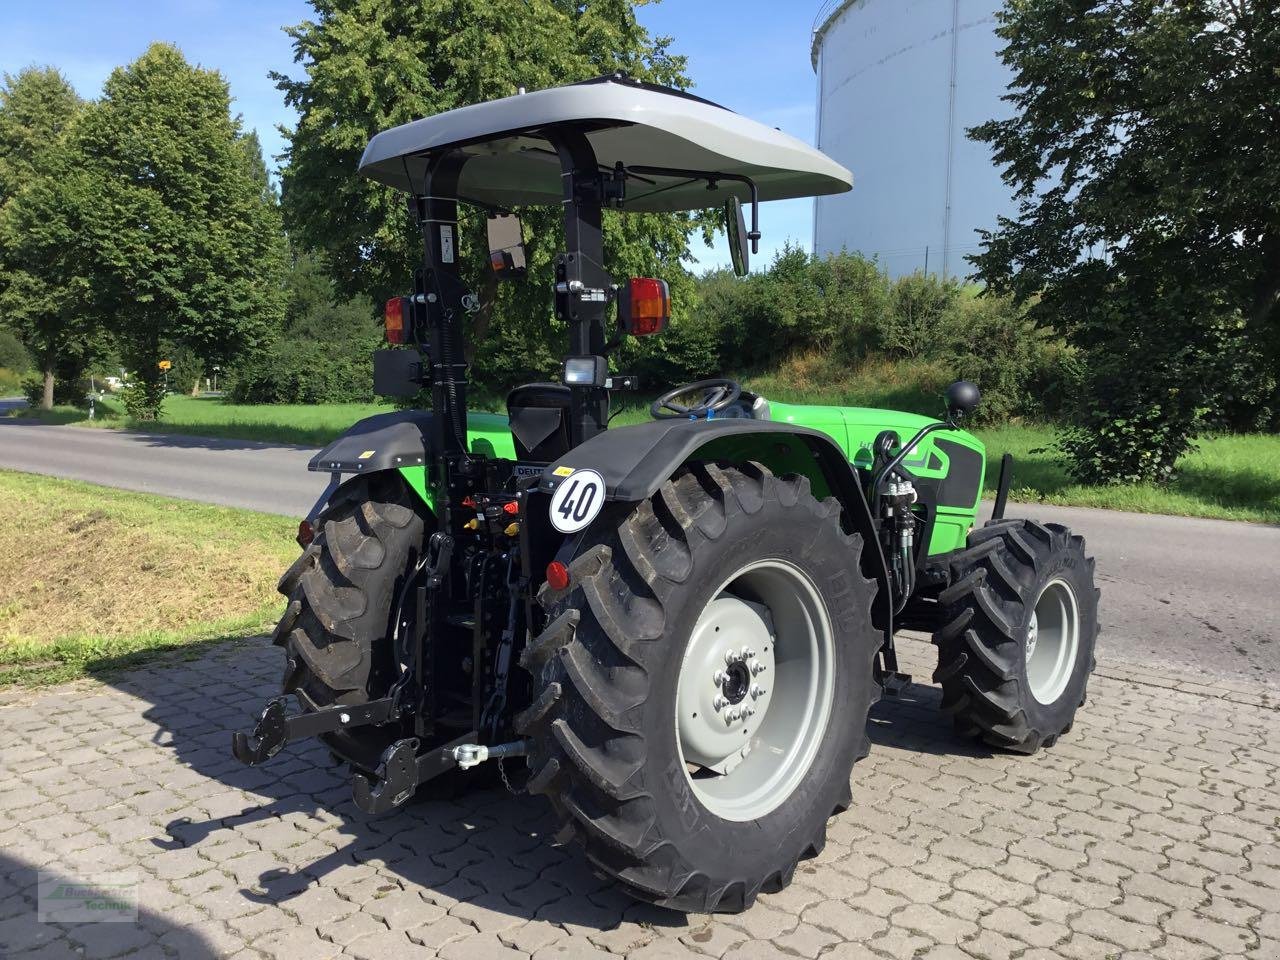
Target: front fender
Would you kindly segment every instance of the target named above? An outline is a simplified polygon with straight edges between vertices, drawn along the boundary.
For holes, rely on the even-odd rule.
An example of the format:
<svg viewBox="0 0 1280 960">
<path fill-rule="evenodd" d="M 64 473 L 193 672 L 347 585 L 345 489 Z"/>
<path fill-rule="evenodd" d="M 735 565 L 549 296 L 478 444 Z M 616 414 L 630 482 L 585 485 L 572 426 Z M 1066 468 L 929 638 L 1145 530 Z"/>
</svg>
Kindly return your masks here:
<svg viewBox="0 0 1280 960">
<path fill-rule="evenodd" d="M 590 468 L 604 478 L 608 500 L 634 502 L 650 498 L 684 463 L 698 458 L 734 461 L 757 460 L 778 474 L 799 473 L 808 476 L 816 496 L 834 495 L 841 503 L 848 525 L 863 537 L 863 573 L 880 585 L 873 609 L 873 621 L 890 636 L 892 632 L 891 594 L 888 571 L 872 516 L 856 472 L 839 446 L 828 434 L 789 423 L 738 418 L 718 420 L 659 420 L 607 430 L 575 448 L 543 470 L 538 492 L 548 494 L 575 469 Z"/>
</svg>

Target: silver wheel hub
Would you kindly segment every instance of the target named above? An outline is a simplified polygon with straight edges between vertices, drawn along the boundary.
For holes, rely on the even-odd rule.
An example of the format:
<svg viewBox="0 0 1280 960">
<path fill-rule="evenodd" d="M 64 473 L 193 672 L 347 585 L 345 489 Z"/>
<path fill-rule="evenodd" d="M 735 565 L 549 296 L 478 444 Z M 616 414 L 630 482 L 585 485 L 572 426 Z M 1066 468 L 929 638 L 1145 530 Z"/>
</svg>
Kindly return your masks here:
<svg viewBox="0 0 1280 960">
<path fill-rule="evenodd" d="M 1054 703 L 1062 696 L 1074 672 L 1080 645 L 1080 620 L 1078 604 L 1074 590 L 1065 579 L 1055 578 L 1045 585 L 1037 599 L 1028 624 L 1025 646 L 1026 675 L 1031 694 L 1039 703 L 1047 705 Z"/>
<path fill-rule="evenodd" d="M 765 719 L 771 700 L 774 639 L 770 614 L 765 606 L 723 594 L 708 605 L 695 627 L 684 657 L 679 694 L 679 733 L 686 761 L 720 773 L 728 773 L 749 754 L 750 734 Z"/>
<path fill-rule="evenodd" d="M 826 738 L 827 725 L 834 708 L 835 635 L 825 601 L 809 576 L 789 560 L 765 559 L 745 565 L 716 589 L 691 630 L 683 656 L 676 694 L 675 733 L 687 780 L 701 805 L 719 818 L 743 823 L 761 818 L 783 804 L 809 772 Z"/>
</svg>

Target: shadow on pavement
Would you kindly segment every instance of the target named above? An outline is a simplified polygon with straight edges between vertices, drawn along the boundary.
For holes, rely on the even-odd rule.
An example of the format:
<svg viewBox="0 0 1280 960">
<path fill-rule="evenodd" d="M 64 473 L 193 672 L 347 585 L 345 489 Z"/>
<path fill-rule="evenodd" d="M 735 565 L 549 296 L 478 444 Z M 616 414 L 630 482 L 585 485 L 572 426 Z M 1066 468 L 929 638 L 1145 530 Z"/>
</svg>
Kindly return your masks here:
<svg viewBox="0 0 1280 960">
<path fill-rule="evenodd" d="M 165 836 L 150 840 L 161 859 L 167 852 L 188 851 L 217 862 L 237 881 L 238 896 L 248 903 L 284 906 L 322 886 L 341 886 L 345 898 L 394 896 L 416 888 L 437 907 L 608 930 L 625 919 L 660 926 L 683 926 L 686 915 L 635 903 L 608 881 L 595 877 L 576 848 L 552 845 L 558 823 L 542 798 L 512 795 L 503 787 L 482 787 L 451 800 L 417 800 L 393 814 L 369 818 L 352 805 L 348 775 L 318 743 L 292 745 L 262 767 L 244 767 L 230 755 L 231 731 L 248 728 L 264 701 L 278 692 L 279 652 L 261 638 L 244 644 L 226 645 L 186 662 L 161 661 L 145 669 L 107 675 L 108 683 L 148 703 L 143 716 L 158 726 L 155 743 L 209 784 L 191 790 L 202 816 L 181 816 L 168 823 Z M 872 711 L 869 733 L 877 747 L 971 756 L 987 754 L 956 739 L 937 707 L 938 690 L 913 683 L 897 698 L 882 700 Z"/>
<path fill-rule="evenodd" d="M 397 812 L 379 817 L 366 816 L 352 804 L 349 774 L 316 742 L 291 745 L 261 767 L 245 767 L 230 755 L 231 731 L 248 729 L 263 703 L 279 690 L 279 651 L 258 637 L 246 644 L 226 645 L 188 662 L 158 661 L 141 670 L 104 672 L 104 681 L 148 703 L 142 716 L 159 727 L 154 742 L 209 785 L 190 791 L 205 798 L 192 803 L 204 816 L 180 816 L 167 823 L 165 835 L 151 838 L 160 867 L 166 853 L 216 860 L 238 882 L 238 894 L 247 904 L 283 905 L 324 885 L 376 899 L 416 888 L 437 907 L 547 921 L 607 930 L 627 919 L 659 926 L 684 926 L 684 914 L 638 904 L 608 881 L 594 876 L 576 849 L 552 845 L 559 824 L 542 797 L 514 796 L 501 786 L 483 786 L 450 800 L 416 799 Z"/>
<path fill-rule="evenodd" d="M 161 948 L 186 960 L 213 960 L 226 954 L 216 942 L 194 926 L 163 915 L 148 907 L 155 881 L 138 874 L 114 873 L 102 869 L 81 871 L 57 862 L 39 868 L 0 852 L 0 957 L 36 956 L 43 957 L 104 957 L 153 949 L 158 955 Z M 64 903 L 89 888 L 101 891 L 99 884 L 132 886 L 131 877 L 138 879 L 136 891 L 139 908 L 135 919 L 106 922 L 56 922 L 39 920 L 38 906 L 41 888 L 46 898 L 56 897 Z M 43 873 L 44 885 L 38 884 L 38 874 Z"/>
<path fill-rule="evenodd" d="M 955 735 L 950 718 L 940 710 L 941 689 L 912 682 L 896 697 L 884 697 L 871 709 L 868 719 L 868 735 L 874 746 L 899 749 L 920 753 L 964 757 L 990 757 L 993 753 L 980 742 L 963 740 Z M 857 769 L 853 779 L 856 785 Z"/>
</svg>

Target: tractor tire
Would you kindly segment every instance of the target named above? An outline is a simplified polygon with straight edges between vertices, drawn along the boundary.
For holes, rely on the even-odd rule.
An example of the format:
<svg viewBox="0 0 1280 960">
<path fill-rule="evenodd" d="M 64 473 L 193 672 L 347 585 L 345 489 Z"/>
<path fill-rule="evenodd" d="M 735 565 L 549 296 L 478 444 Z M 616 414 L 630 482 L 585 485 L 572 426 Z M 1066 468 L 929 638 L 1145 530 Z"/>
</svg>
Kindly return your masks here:
<svg viewBox="0 0 1280 960">
<path fill-rule="evenodd" d="M 422 550 L 427 523 L 411 490 L 396 473 L 378 473 L 354 479 L 340 487 L 317 521 L 314 538 L 280 580 L 278 590 L 289 598 L 287 608 L 273 635 L 273 642 L 286 649 L 284 691 L 296 693 L 304 706 L 313 709 L 340 704 L 359 704 L 384 696 L 397 670 L 389 638 L 397 595 Z"/>
<path fill-rule="evenodd" d="M 516 718 L 516 729 L 531 738 L 528 791 L 546 795 L 564 823 L 560 840 L 577 839 L 593 867 L 639 899 L 691 913 L 746 910 L 761 891 L 776 892 L 789 884 L 799 861 L 822 851 L 828 818 L 850 805 L 850 769 L 868 751 L 867 714 L 879 693 L 872 666 L 881 641 L 869 614 L 876 587 L 860 570 L 861 537 L 842 532 L 838 502 L 813 498 L 807 477 L 776 477 L 760 464 L 693 463 L 666 482 L 653 497 L 596 524 L 575 548 L 568 589 L 558 593 L 545 584 L 539 596 L 548 624 L 520 660 L 534 678 L 532 704 Z"/>
<path fill-rule="evenodd" d="M 942 627 L 933 634 L 939 661 L 933 679 L 943 687 L 942 709 L 953 717 L 957 732 L 1000 749 L 1027 754 L 1052 745 L 1072 728 L 1076 711 L 1085 702 L 1088 678 L 1094 668 L 1100 591 L 1094 585 L 1094 559 L 1086 555 L 1084 539 L 1062 525 L 1017 519 L 991 522 L 970 535 L 967 547 L 950 560 L 951 584 L 939 594 Z"/>
</svg>

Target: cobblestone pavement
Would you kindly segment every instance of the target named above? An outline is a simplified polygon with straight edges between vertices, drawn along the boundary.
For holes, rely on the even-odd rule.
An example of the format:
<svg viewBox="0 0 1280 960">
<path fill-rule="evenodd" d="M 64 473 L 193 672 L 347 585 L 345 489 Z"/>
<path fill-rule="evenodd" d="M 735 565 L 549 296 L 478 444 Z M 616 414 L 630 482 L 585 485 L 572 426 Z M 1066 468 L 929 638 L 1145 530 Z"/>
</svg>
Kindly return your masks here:
<svg viewBox="0 0 1280 960">
<path fill-rule="evenodd" d="M 292 747 L 263 769 L 242 768 L 229 757 L 229 730 L 241 727 L 278 681 L 278 653 L 255 642 L 114 678 L 4 696 L 0 712 L 0 957 L 158 957 L 441 958 L 716 957 L 1138 958 L 1280 958 L 1280 699 L 1276 689 L 1102 665 L 1073 733 L 1032 759 L 990 754 L 955 739 L 937 712 L 937 688 L 919 684 L 873 711 L 873 753 L 855 772 L 854 807 L 832 822 L 824 853 L 801 867 L 792 886 L 739 916 L 685 916 L 634 903 L 591 874 L 575 852 L 550 845 L 554 825 L 541 803 L 489 788 L 454 802 L 422 802 L 392 816 L 367 820 L 350 804 L 349 787 L 319 748 Z M 35 868 L 74 880 L 116 870 L 135 871 L 141 885 L 139 922 L 62 925 L 35 922 Z M 927 678 L 932 648 L 913 640 L 904 644 L 908 669 Z"/>
</svg>

